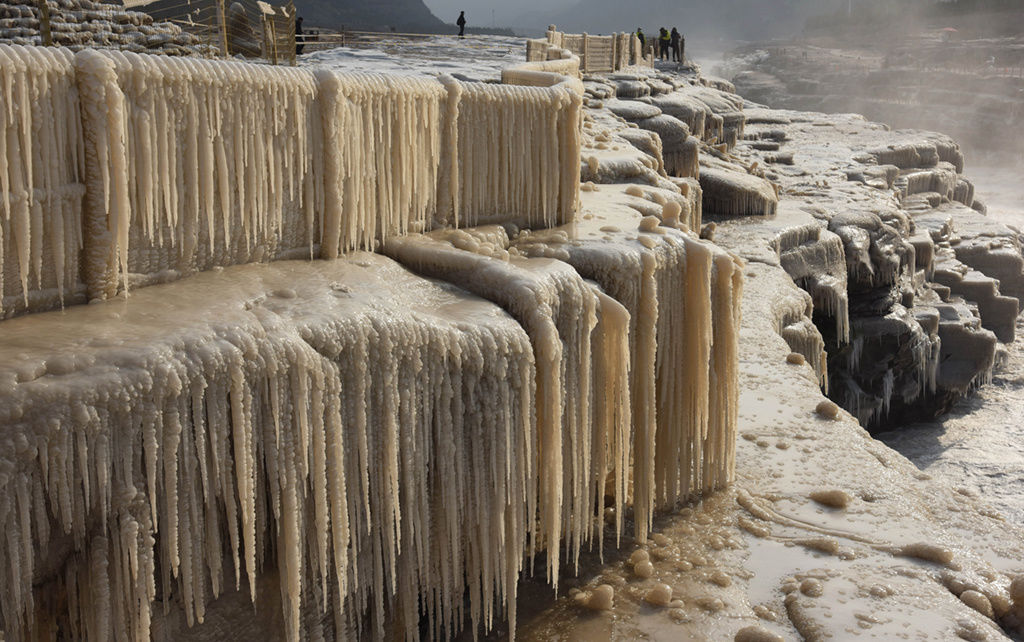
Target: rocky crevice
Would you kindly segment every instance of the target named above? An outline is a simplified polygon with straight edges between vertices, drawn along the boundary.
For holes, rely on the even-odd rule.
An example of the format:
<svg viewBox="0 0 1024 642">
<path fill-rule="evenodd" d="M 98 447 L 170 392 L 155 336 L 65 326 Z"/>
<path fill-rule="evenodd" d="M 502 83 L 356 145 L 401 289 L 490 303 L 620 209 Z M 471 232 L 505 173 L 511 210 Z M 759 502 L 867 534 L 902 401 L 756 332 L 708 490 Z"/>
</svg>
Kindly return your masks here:
<svg viewBox="0 0 1024 642">
<path fill-rule="evenodd" d="M 619 73 L 586 82 L 591 119 L 619 122 L 637 135 L 612 134 L 595 142 L 596 149 L 617 147 L 618 154 L 597 153 L 584 160 L 583 179 L 612 183 L 607 177 L 659 185 L 685 177 L 699 180 L 705 236 L 714 236 L 713 227 L 745 215 L 774 215 L 778 223 L 770 252 L 753 258 L 779 264 L 811 297 L 813 325 L 796 318 L 778 329 L 793 349 L 811 363 L 828 395 L 872 430 L 935 416 L 991 377 L 1000 343 L 1012 341 L 1022 292 L 1021 242 L 1016 232 L 984 217 L 984 205 L 974 200 L 974 187 L 962 174 L 965 157 L 950 137 L 927 132 L 896 131 L 852 115 L 829 115 L 743 106 L 729 84 L 716 84 L 698 76 L 658 74 L 648 77 Z M 700 166 L 689 167 L 695 150 Z M 685 156 L 685 164 L 668 161 Z M 629 165 L 640 169 L 622 174 Z"/>
</svg>

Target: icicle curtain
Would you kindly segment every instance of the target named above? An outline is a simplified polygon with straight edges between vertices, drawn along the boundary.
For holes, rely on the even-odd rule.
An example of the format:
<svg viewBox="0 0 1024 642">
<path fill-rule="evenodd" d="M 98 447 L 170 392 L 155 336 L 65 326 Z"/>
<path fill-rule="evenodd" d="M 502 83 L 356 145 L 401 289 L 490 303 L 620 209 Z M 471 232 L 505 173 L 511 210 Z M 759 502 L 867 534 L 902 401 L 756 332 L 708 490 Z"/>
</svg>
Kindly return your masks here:
<svg viewBox="0 0 1024 642">
<path fill-rule="evenodd" d="M 2 315 L 50 309 L 63 304 L 111 297 L 120 290 L 222 266 L 282 258 L 331 257 L 356 249 L 373 249 L 386 238 L 435 226 L 508 218 L 539 228 L 571 221 L 578 198 L 579 96 L 574 85 L 531 88 L 461 83 L 455 80 L 331 72 L 92 50 L 72 54 L 64 49 L 0 46 L 0 95 L 4 125 L 0 153 L 10 161 L 0 176 L 0 294 Z M 506 123 L 530 124 L 515 135 Z"/>
</svg>

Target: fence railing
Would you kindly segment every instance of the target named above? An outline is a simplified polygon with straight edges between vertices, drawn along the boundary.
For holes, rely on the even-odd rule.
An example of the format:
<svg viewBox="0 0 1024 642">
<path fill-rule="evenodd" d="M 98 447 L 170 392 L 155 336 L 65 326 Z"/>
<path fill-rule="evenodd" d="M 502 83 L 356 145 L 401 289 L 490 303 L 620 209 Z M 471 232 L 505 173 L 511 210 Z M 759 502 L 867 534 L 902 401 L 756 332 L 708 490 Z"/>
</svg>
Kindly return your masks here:
<svg viewBox="0 0 1024 642">
<path fill-rule="evenodd" d="M 553 26 L 548 31 L 545 39 L 531 39 L 527 41 L 527 61 L 534 62 L 555 59 L 560 55 L 559 50 L 565 49 L 580 58 L 580 68 L 583 73 L 617 71 L 627 66 L 636 65 L 653 66 L 653 56 L 644 57 L 639 40 L 634 33 L 621 33 L 604 36 L 592 36 L 588 34 L 569 34 L 557 31 Z"/>
<path fill-rule="evenodd" d="M 386 50 L 389 45 L 401 46 L 414 43 L 428 47 L 448 47 L 447 43 L 437 40 L 445 34 L 385 31 L 370 31 L 345 29 L 337 30 L 314 28 L 296 36 L 296 42 L 304 47 L 303 53 L 340 47 L 359 48 L 381 48 Z M 478 49 L 483 50 L 493 48 L 493 43 L 484 37 L 468 35 L 459 40 L 459 49 Z"/>
<path fill-rule="evenodd" d="M 257 4 L 261 11 L 261 24 L 263 35 L 263 57 L 275 64 L 287 63 L 294 66 L 297 53 L 296 18 L 296 10 L 291 0 L 284 6 L 275 7 L 259 0 Z M 217 0 L 223 4 L 224 0 Z"/>
<path fill-rule="evenodd" d="M 541 228 L 573 221 L 579 193 L 579 145 L 581 89 L 574 77 L 561 86 L 514 86 L 441 79 L 338 72 L 86 49 L 76 54 L 64 48 L 0 46 L 0 58 L 21 61 L 0 70 L 0 104 L 21 106 L 0 114 L 7 129 L 0 155 L 13 160 L 0 170 L 0 317 L 111 297 L 121 289 L 219 266 L 300 256 L 334 256 L 352 249 L 373 249 L 391 236 L 441 224 L 474 225 L 504 216 Z"/>
</svg>

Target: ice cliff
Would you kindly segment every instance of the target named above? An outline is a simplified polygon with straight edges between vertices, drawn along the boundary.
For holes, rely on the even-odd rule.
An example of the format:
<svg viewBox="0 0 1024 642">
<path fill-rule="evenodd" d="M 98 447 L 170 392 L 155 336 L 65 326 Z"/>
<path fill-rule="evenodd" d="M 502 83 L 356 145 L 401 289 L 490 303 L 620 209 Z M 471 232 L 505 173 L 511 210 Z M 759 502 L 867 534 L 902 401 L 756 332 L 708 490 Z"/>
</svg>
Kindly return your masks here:
<svg viewBox="0 0 1024 642">
<path fill-rule="evenodd" d="M 520 629 L 527 638 L 584 632 L 595 637 L 633 636 L 763 640 L 914 636 L 996 640 L 1020 630 L 1020 607 L 1012 597 L 1022 581 L 1021 534 L 967 488 L 954 489 L 934 480 L 873 439 L 861 428 L 934 412 L 990 376 L 999 338 L 1012 340 L 1021 252 L 1016 234 L 971 210 L 974 189 L 962 175 L 963 157 L 949 137 L 921 132 L 895 132 L 861 118 L 745 107 L 734 138 L 703 127 L 699 137 L 652 136 L 651 120 L 665 115 L 657 105 L 682 103 L 719 92 L 722 98 L 702 103 L 723 118 L 736 99 L 728 85 L 686 69 L 586 76 L 582 177 L 588 181 L 581 195 L 581 239 L 556 247 L 576 256 L 589 235 L 613 235 L 620 227 L 614 212 L 622 203 L 643 216 L 678 216 L 714 242 L 745 259 L 742 326 L 739 339 L 740 395 L 736 489 L 661 518 L 648 540 L 634 540 L 622 553 L 572 582 L 568 598 L 533 615 Z M 667 154 L 683 152 L 688 144 L 699 150 L 699 172 L 668 168 Z M 715 193 L 717 175 L 724 175 L 730 189 Z M 589 612 L 609 609 L 615 616 L 595 619 Z M 849 411 L 821 396 L 824 389 Z"/>
<path fill-rule="evenodd" d="M 178 617 L 198 635 L 225 634 L 218 605 L 240 594 L 281 619 L 272 628 L 284 637 L 419 635 L 421 616 L 431 637 L 450 637 L 467 625 L 477 633 L 507 620 L 513 633 L 519 574 L 543 554 L 549 583 L 557 587 L 563 568 L 603 541 L 606 485 L 620 538 L 632 513 L 631 537 L 646 537 L 656 511 L 722 487 L 733 479 L 742 261 L 699 237 L 699 186 L 690 178 L 662 194 L 638 194 L 655 215 L 624 207 L 616 214 L 623 229 L 564 250 L 580 200 L 581 86 L 571 58 L 513 70 L 506 85 L 283 68 L 84 50 L 0 46 L 4 128 L 0 228 L 4 322 L 0 340 L 0 416 L 4 449 L 0 514 L 10 526 L 0 545 L 6 577 L 0 603 L 5 635 L 16 638 L 54 633 L 93 640 L 181 636 Z"/>
<path fill-rule="evenodd" d="M 854 633 L 995 639 L 1024 622 L 1024 537 L 977 497 L 929 479 L 860 428 L 940 406 L 987 379 L 999 340 L 1011 340 L 1022 266 L 1018 238 L 977 214 L 957 144 L 942 135 L 888 130 L 859 118 L 750 108 L 725 81 L 641 68 L 581 78 L 571 55 L 530 63 L 502 74 L 506 84 L 259 66 L 117 53 L 0 46 L 3 309 L 0 340 L 0 513 L 8 527 L 0 541 L 0 607 L 5 635 L 129 639 L 453 637 L 463 630 L 552 638 L 566 633 L 766 640 Z M 562 595 L 539 613 L 518 597 L 535 583 Z"/>
</svg>

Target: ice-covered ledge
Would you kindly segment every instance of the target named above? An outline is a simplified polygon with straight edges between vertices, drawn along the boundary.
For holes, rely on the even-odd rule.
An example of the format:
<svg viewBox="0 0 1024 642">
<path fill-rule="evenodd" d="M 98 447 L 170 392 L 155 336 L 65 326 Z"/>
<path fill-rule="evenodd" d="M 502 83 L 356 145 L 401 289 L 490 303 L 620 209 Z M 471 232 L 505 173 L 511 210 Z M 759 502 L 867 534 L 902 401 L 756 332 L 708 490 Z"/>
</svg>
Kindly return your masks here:
<svg viewBox="0 0 1024 642">
<path fill-rule="evenodd" d="M 17 640 L 42 627 L 78 632 L 87 639 L 149 639 L 154 599 L 179 601 L 188 625 L 203 623 L 208 601 L 234 590 L 256 598 L 257 576 L 275 568 L 281 621 L 277 635 L 299 640 L 304 615 L 328 608 L 340 620 L 360 621 L 367 601 L 391 605 L 416 621 L 420 594 L 438 598 L 424 606 L 437 627 L 460 628 L 452 618 L 467 589 L 474 595 L 473 624 L 480 627 L 515 601 L 515 585 L 533 527 L 524 498 L 532 493 L 534 357 L 524 330 L 501 309 L 450 286 L 416 277 L 382 255 L 358 254 L 336 261 L 260 263 L 204 273 L 177 282 L 140 289 L 129 299 L 5 320 L 0 335 L 1 516 L 8 527 L 0 551 L 5 636 Z M 375 608 L 365 634 L 381 634 L 384 614 Z M 463 412 L 462 404 L 472 399 L 493 407 Z M 47 603 L 47 589 L 67 598 L 58 605 Z M 399 585 L 384 585 L 381 575 L 405 578 Z M 465 556 L 469 550 L 493 552 L 481 559 Z"/>
<path fill-rule="evenodd" d="M 658 521 L 649 540 L 629 543 L 601 566 L 592 565 L 577 582 L 566 582 L 570 595 L 540 613 L 520 614 L 520 631 L 524 637 L 550 635 L 555 631 L 583 631 L 600 638 L 648 635 L 703 639 L 770 640 L 807 639 L 830 632 L 853 639 L 857 632 L 893 639 L 906 634 L 925 638 L 1006 639 L 1002 626 L 1012 631 L 1024 621 L 1024 579 L 1011 591 L 1011 580 L 1024 572 L 1024 535 L 981 498 L 932 478 L 864 431 L 850 414 L 838 409 L 821 394 L 817 373 L 778 332 L 802 319 L 810 328 L 811 299 L 776 262 L 753 260 L 746 264 L 739 352 L 740 407 L 736 456 L 737 478 L 733 488 Z M 601 608 L 604 586 L 613 588 L 612 615 L 595 617 L 591 608 Z M 653 577 L 637 568 L 643 559 L 653 564 Z M 766 235 L 751 251 L 771 240 Z"/>
<path fill-rule="evenodd" d="M 114 296 L 124 289 L 173 279 L 220 266 L 303 256 L 333 257 L 352 249 L 373 249 L 390 236 L 447 225 L 462 226 L 512 218 L 535 228 L 571 222 L 578 199 L 580 88 L 568 61 L 553 86 L 520 86 L 328 71 L 86 50 L 73 54 L 64 49 L 1 46 L 4 101 L 20 108 L 4 113 L 9 133 L 0 151 L 12 159 L 0 174 L 2 238 L 0 242 L 0 314 L 7 316 Z"/>
<path fill-rule="evenodd" d="M 52 57 L 57 73 L 39 122 L 58 107 L 83 113 L 83 131 L 65 132 L 56 156 L 84 186 L 84 207 L 68 229 L 83 241 L 83 259 L 18 209 L 19 253 L 4 257 L 27 283 L 33 266 L 48 264 L 38 245 L 44 240 L 66 252 L 67 265 L 101 303 L 6 321 L 0 413 L 11 452 L 5 512 L 17 535 L 0 543 L 12 574 L 0 592 L 6 630 L 12 637 L 44 627 L 100 639 L 182 635 L 178 623 L 199 637 L 219 630 L 220 607 L 242 595 L 278 612 L 273 634 L 291 639 L 314 635 L 327 619 L 372 635 L 417 631 L 421 615 L 435 637 L 507 622 L 514 631 L 517 583 L 527 555 L 547 550 L 548 581 L 558 585 L 562 545 L 572 559 L 606 534 L 600 521 L 607 479 L 614 480 L 618 534 L 624 531 L 630 502 L 639 516 L 633 532 L 647 533 L 655 509 L 723 487 L 733 478 L 740 262 L 697 237 L 699 190 L 650 197 L 661 218 L 624 213 L 638 232 L 573 263 L 551 256 L 529 257 L 528 231 L 573 223 L 579 198 L 581 90 L 573 58 L 527 71 L 550 86 L 521 86 L 275 69 L 204 61 L 167 61 L 109 52 L 57 53 L 18 49 L 10 55 L 23 62 Z M 502 306 L 488 305 L 454 288 L 418 278 L 380 256 L 334 257 L 386 241 L 407 265 L 487 296 Z M 443 225 L 471 228 L 449 234 L 450 247 L 416 242 L 407 232 Z M 581 277 L 575 266 L 609 270 L 622 258 L 631 268 L 620 275 L 591 275 L 625 304 Z M 517 247 L 473 226 L 490 220 L 523 237 Z M 154 616 L 151 603 L 158 598 L 183 605 L 166 617 Z M 12 83 L 15 98 L 25 101 L 34 80 L 23 74 Z M 303 252 L 329 260 L 258 264 Z M 117 295 L 121 286 L 178 280 Z M 254 113 L 257 127 L 243 132 L 236 125 Z M 68 602 L 51 606 L 45 594 L 68 595 Z"/>
<path fill-rule="evenodd" d="M 502 69 L 501 77 L 503 84 L 545 87 L 561 86 L 579 95 L 583 94 L 584 89 L 580 73 L 579 58 L 566 50 L 549 51 L 550 59 L 542 61 L 531 61 Z"/>
<path fill-rule="evenodd" d="M 656 522 L 651 538 L 628 543 L 617 557 L 584 573 L 560 603 L 519 621 L 526 636 L 546 636 L 568 629 L 597 637 L 638 636 L 708 639 L 765 640 L 856 636 L 1000 639 L 1020 633 L 1024 615 L 1024 534 L 975 493 L 934 480 L 865 432 L 854 418 L 822 395 L 825 336 L 853 352 L 871 307 L 892 302 L 892 293 L 875 302 L 863 293 L 914 291 L 895 302 L 939 307 L 935 318 L 895 314 L 876 317 L 894 327 L 926 326 L 929 339 L 942 332 L 946 369 L 930 369 L 935 351 L 898 364 L 865 352 L 866 368 L 905 366 L 908 399 L 935 384 L 968 387 L 985 376 L 995 338 L 971 312 L 972 302 L 929 298 L 934 255 L 945 253 L 945 261 L 970 260 L 977 270 L 1001 271 L 1012 289 L 1019 287 L 1020 249 L 1014 236 L 978 225 L 963 202 L 972 199 L 969 184 L 959 174 L 959 150 L 948 137 L 920 132 L 894 132 L 860 118 L 749 109 L 737 146 L 701 146 L 701 159 L 777 183 L 779 208 L 773 217 L 735 218 L 703 198 L 702 234 L 746 260 L 740 340 L 740 409 L 736 488 Z M 583 158 L 593 157 L 580 216 L 603 216 L 587 206 L 589 189 L 603 202 L 683 186 L 657 161 L 658 147 L 628 124 L 659 116 L 647 103 L 675 104 L 707 90 L 693 91 L 700 78 L 636 74 L 633 78 L 586 79 Z M 612 98 L 619 87 L 646 100 L 634 110 Z M 956 334 L 992 342 L 974 348 L 953 339 Z M 658 215 L 657 207 L 634 201 L 636 209 Z M 617 186 L 616 177 L 647 185 Z M 957 240 L 956 225 L 963 226 L 965 243 Z M 611 610 L 611 614 L 595 618 L 592 610 Z"/>
</svg>

